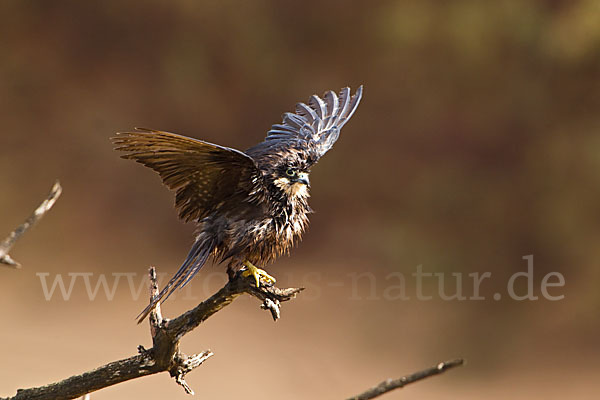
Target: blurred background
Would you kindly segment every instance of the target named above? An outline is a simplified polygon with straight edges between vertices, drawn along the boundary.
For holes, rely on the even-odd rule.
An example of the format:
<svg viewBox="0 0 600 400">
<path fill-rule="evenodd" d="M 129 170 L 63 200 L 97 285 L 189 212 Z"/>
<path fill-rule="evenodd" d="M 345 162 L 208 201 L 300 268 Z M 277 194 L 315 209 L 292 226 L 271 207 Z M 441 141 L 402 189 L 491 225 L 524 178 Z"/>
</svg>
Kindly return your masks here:
<svg viewBox="0 0 600 400">
<path fill-rule="evenodd" d="M 467 358 L 467 366 L 391 394 L 385 398 L 533 399 L 597 398 L 600 314 L 600 113 L 600 8 L 597 0 L 507 1 L 456 0 L 287 2 L 267 1 L 2 1 L 0 5 L 0 186 L 0 236 L 4 237 L 36 207 L 58 178 L 65 192 L 43 221 L 19 241 L 10 254 L 24 265 L 19 271 L 0 267 L 0 300 L 4 305 L 0 347 L 0 397 L 14 394 L 16 389 L 50 383 L 136 353 L 137 344 L 151 345 L 147 324 L 136 325 L 134 318 L 147 302 L 144 278 L 150 264 L 166 277 L 176 270 L 192 243 L 193 226 L 178 222 L 171 195 L 152 171 L 118 157 L 108 140 L 112 134 L 139 126 L 171 131 L 243 150 L 258 142 L 283 113 L 316 93 L 364 84 L 364 100 L 333 150 L 312 170 L 312 225 L 299 247 L 267 268 L 281 286 L 307 286 L 301 297 L 283 307 L 283 318 L 275 324 L 254 298 L 241 298 L 183 339 L 182 350 L 190 354 L 210 348 L 217 354 L 186 378 L 199 398 L 298 399 L 345 399 L 389 377 L 397 377 L 457 356 Z M 93 394 L 92 399 L 188 398 L 166 373 L 117 385 Z M 218 289 L 225 279 L 223 266 L 206 266 L 187 291 L 168 301 L 162 311 L 175 317 Z M 433 297 L 427 301 L 416 298 L 414 273 L 419 265 L 424 272 L 443 274 L 446 294 L 456 293 L 453 273 L 462 273 L 464 295 L 473 296 L 471 273 L 492 273 L 481 285 L 482 300 L 442 300 L 436 278 L 426 279 L 422 290 Z M 534 255 L 533 289 L 538 301 L 516 301 L 506 295 L 507 282 L 514 273 L 527 270 L 526 255 Z M 541 279 L 550 272 L 562 273 L 566 285 L 548 289 L 563 300 L 550 301 L 541 296 Z M 68 290 L 74 272 L 88 274 L 74 279 L 68 301 L 57 290 L 48 300 L 42 286 L 61 276 Z M 89 294 L 103 276 L 113 293 Z M 405 276 L 405 297 L 399 294 L 399 272 Z M 519 279 L 518 294 L 528 289 L 524 279 Z"/>
</svg>

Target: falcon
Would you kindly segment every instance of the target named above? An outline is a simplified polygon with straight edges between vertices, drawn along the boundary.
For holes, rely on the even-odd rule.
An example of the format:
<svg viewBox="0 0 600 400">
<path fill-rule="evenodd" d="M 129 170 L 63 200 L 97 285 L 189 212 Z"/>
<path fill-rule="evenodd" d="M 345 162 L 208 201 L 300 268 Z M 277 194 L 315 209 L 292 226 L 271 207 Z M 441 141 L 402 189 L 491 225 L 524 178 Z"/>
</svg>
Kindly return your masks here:
<svg viewBox="0 0 600 400">
<path fill-rule="evenodd" d="M 350 88 L 343 88 L 338 94 L 330 90 L 321 97 L 312 95 L 307 103 L 298 103 L 294 112 L 283 113 L 282 123 L 273 125 L 263 142 L 243 151 L 168 132 L 137 128 L 132 132 L 118 133 L 112 140 L 118 150 L 125 153 L 122 158 L 134 160 L 156 171 L 166 186 L 175 192 L 175 205 L 182 221 L 197 223 L 195 240 L 184 262 L 155 299 L 138 315 L 138 323 L 144 320 L 157 303 L 168 298 L 174 291 L 183 287 L 192 279 L 210 258 L 216 263 L 227 263 L 227 271 L 231 277 L 239 271 L 245 276 L 252 276 L 257 288 L 262 284 L 273 284 L 275 279 L 258 266 L 264 266 L 290 250 L 301 237 L 308 223 L 308 214 L 312 212 L 308 204 L 310 182 L 309 177 L 310 169 L 337 141 L 341 129 L 355 112 L 362 96 L 362 85 L 352 96 Z"/>
</svg>

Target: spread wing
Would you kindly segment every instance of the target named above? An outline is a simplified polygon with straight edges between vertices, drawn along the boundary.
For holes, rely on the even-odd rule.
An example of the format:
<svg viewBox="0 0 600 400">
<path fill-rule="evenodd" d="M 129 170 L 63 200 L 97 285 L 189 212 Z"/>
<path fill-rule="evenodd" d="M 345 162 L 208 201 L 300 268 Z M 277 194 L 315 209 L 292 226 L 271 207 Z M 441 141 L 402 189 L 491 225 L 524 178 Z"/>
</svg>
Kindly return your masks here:
<svg viewBox="0 0 600 400">
<path fill-rule="evenodd" d="M 308 105 L 304 103 L 297 103 L 295 113 L 288 112 L 284 114 L 282 123 L 274 125 L 268 133 L 265 141 L 248 150 L 249 155 L 258 154 L 275 153 L 282 148 L 300 148 L 308 151 L 313 162 L 315 162 L 327 152 L 337 140 L 341 129 L 351 117 L 357 108 L 362 96 L 363 87 L 361 85 L 352 96 L 348 87 L 342 89 L 338 95 L 332 91 L 325 92 L 323 98 L 313 95 L 309 100 Z"/>
<path fill-rule="evenodd" d="M 262 176 L 252 158 L 240 151 L 171 133 L 137 128 L 135 132 L 118 133 L 112 140 L 118 150 L 126 152 L 121 158 L 134 160 L 158 172 L 165 185 L 176 192 L 176 205 L 180 218 L 186 221 L 199 220 L 216 211 L 237 203 L 258 198 L 262 190 Z"/>
</svg>

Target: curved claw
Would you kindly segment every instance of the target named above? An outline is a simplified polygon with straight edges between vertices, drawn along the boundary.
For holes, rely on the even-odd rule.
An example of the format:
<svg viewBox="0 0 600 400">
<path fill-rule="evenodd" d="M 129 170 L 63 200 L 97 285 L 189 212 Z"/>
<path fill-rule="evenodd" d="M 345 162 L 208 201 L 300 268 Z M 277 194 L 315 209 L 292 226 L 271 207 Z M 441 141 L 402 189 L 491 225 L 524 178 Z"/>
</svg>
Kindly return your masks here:
<svg viewBox="0 0 600 400">
<path fill-rule="evenodd" d="M 276 279 L 267 273 L 265 270 L 258 268 L 248 261 L 244 261 L 244 265 L 247 269 L 241 273 L 243 277 L 253 276 L 255 280 L 256 288 L 260 287 L 260 279 L 262 278 L 270 284 L 274 284 L 276 281 Z"/>
</svg>

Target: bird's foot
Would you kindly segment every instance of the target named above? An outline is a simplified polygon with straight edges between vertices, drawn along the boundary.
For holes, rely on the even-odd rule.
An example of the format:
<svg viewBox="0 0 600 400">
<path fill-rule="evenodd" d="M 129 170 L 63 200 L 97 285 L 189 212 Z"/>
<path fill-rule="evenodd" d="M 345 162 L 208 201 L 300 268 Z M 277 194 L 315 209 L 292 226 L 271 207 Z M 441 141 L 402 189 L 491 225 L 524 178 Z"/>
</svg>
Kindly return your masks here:
<svg viewBox="0 0 600 400">
<path fill-rule="evenodd" d="M 246 277 L 250 276 L 254 277 L 257 289 L 260 286 L 260 278 L 264 279 L 267 283 L 272 284 L 276 283 L 276 279 L 268 274 L 265 270 L 258 268 L 248 261 L 245 261 L 243 265 L 247 268 L 242 272 L 242 276 Z"/>
</svg>

